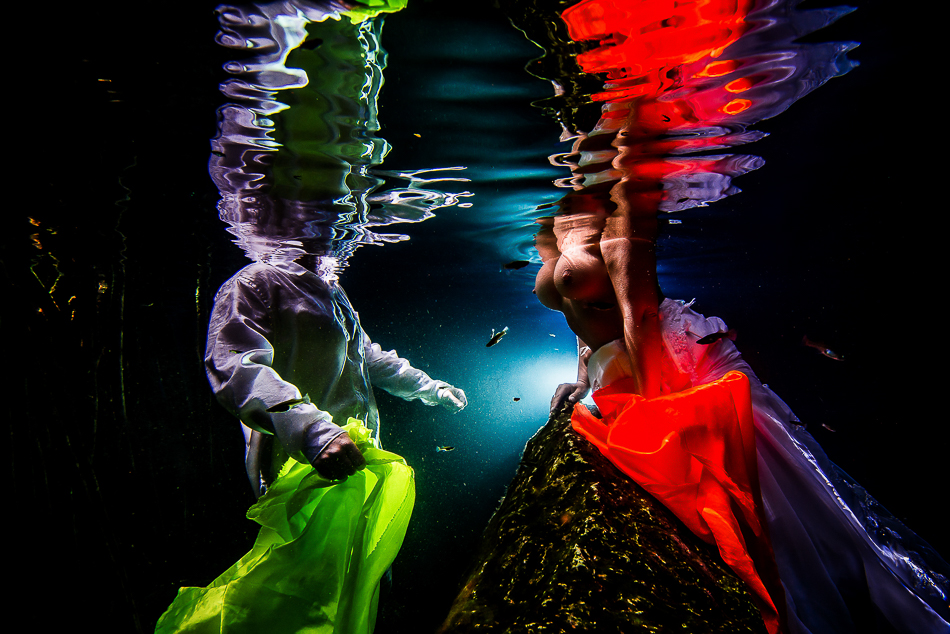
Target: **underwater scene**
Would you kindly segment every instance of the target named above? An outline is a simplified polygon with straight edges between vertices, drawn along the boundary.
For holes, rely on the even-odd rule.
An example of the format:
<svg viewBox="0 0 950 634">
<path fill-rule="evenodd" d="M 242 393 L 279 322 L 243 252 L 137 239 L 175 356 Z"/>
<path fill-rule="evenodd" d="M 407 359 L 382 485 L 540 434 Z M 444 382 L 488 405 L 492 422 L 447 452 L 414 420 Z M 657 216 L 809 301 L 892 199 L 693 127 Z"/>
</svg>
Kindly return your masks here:
<svg viewBox="0 0 950 634">
<path fill-rule="evenodd" d="M 933 124 L 919 98 L 916 21 L 882 0 L 842 5 L 804 0 L 263 0 L 256 2 L 127 3 L 63 6 L 29 23 L 39 43 L 20 66 L 32 120 L 15 177 L 31 191 L 26 203 L 11 203 L 0 261 L 8 295 L 0 319 L 17 361 L 7 400 L 11 549 L 16 549 L 14 605 L 23 605 L 39 631 L 79 623 L 102 632 L 293 632 L 406 634 L 444 632 L 590 632 L 949 633 L 950 610 L 946 494 L 941 315 L 929 307 L 941 294 L 935 186 L 942 167 L 925 159 Z"/>
</svg>

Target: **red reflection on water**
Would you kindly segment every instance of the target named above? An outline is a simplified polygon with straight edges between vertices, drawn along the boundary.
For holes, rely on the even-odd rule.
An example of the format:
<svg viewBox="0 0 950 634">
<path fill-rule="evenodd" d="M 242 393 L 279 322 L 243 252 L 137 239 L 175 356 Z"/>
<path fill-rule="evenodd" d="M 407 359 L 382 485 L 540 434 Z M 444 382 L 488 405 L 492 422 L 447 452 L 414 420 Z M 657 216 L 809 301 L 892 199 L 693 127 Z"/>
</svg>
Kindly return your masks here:
<svg viewBox="0 0 950 634">
<path fill-rule="evenodd" d="M 754 117 L 755 95 L 747 91 L 769 78 L 750 68 L 748 77 L 741 74 L 743 61 L 719 58 L 751 28 L 745 17 L 753 8 L 753 0 L 698 0 L 690 3 L 671 0 L 584 0 L 561 13 L 571 37 L 577 41 L 597 41 L 597 47 L 576 57 L 584 72 L 605 74 L 604 90 L 591 97 L 605 103 L 598 129 L 619 134 L 613 145 L 621 151 L 611 167 L 621 179 L 635 171 L 637 180 L 652 179 L 657 188 L 668 175 L 684 173 L 682 161 L 671 162 L 669 157 L 735 144 L 726 137 L 731 131 L 749 123 L 744 118 Z M 722 167 L 717 161 L 695 161 L 689 168 L 708 173 Z M 650 195 L 659 204 L 664 198 Z M 642 202 L 636 206 L 646 212 Z"/>
<path fill-rule="evenodd" d="M 580 67 L 588 73 L 608 73 L 607 91 L 594 95 L 595 100 L 614 101 L 640 97 L 655 97 L 671 87 L 671 77 L 664 70 L 720 56 L 725 48 L 737 40 L 749 28 L 744 19 L 752 5 L 751 0 L 700 0 L 693 2 L 675 2 L 671 0 L 632 0 L 617 2 L 606 0 L 585 0 L 561 13 L 574 41 L 600 40 L 600 47 L 577 56 Z"/>
</svg>

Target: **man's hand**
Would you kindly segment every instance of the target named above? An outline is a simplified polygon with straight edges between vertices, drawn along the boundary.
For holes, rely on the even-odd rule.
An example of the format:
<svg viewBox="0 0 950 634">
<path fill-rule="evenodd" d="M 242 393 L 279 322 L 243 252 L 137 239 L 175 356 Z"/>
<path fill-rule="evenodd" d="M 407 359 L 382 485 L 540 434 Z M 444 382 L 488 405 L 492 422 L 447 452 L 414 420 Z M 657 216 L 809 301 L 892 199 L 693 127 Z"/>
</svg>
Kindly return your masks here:
<svg viewBox="0 0 950 634">
<path fill-rule="evenodd" d="M 574 383 L 565 383 L 560 385 L 557 389 L 552 399 L 550 412 L 552 416 L 557 415 L 567 407 L 573 408 L 573 406 L 587 395 L 590 387 L 587 382 L 578 382 Z"/>
<path fill-rule="evenodd" d="M 314 469 L 322 476 L 331 480 L 341 480 L 364 468 L 366 464 L 364 457 L 356 445 L 347 434 L 343 433 L 330 442 L 312 462 Z"/>
<path fill-rule="evenodd" d="M 461 389 L 451 386 L 446 386 L 438 389 L 437 394 L 441 405 L 455 412 L 461 411 L 467 404 L 467 398 L 465 394 Z"/>
</svg>

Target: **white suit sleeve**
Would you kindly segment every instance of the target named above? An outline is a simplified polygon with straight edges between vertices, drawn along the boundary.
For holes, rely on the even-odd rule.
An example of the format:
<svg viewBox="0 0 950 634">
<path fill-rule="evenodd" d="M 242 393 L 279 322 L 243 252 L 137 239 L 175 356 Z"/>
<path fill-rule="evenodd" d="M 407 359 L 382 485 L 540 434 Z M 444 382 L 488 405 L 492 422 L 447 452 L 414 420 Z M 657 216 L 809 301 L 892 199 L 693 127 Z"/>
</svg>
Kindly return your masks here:
<svg viewBox="0 0 950 634">
<path fill-rule="evenodd" d="M 432 406 L 442 403 L 437 392 L 440 388 L 451 387 L 448 383 L 432 379 L 424 372 L 412 367 L 408 360 L 398 356 L 395 351 L 383 351 L 379 345 L 374 343 L 364 334 L 364 354 L 372 384 L 403 400 L 420 400 L 427 405 Z"/>
<path fill-rule="evenodd" d="M 332 417 L 311 404 L 292 383 L 286 381 L 273 369 L 274 349 L 267 337 L 271 328 L 271 312 L 266 293 L 255 287 L 253 281 L 236 277 L 226 283 L 218 293 L 210 322 L 205 362 L 208 377 L 219 403 L 248 426 L 263 433 L 276 435 L 288 454 L 299 460 L 312 461 L 342 430 L 332 423 Z"/>
</svg>

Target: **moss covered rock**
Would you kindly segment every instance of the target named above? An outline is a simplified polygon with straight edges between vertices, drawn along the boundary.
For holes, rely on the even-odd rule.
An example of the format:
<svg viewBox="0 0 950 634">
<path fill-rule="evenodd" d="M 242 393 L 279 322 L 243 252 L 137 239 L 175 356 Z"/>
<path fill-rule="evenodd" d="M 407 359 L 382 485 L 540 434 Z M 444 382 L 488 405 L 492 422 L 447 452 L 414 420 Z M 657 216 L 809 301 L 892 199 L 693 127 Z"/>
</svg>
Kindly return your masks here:
<svg viewBox="0 0 950 634">
<path fill-rule="evenodd" d="M 552 419 L 528 442 L 517 474 L 485 531 L 474 565 L 439 632 L 446 633 L 489 632 L 496 633 L 595 632 L 599 634 L 646 632 L 733 633 L 765 631 L 762 619 L 744 585 L 721 560 L 715 547 L 697 538 L 670 513 L 571 429 L 568 413 Z"/>
</svg>

